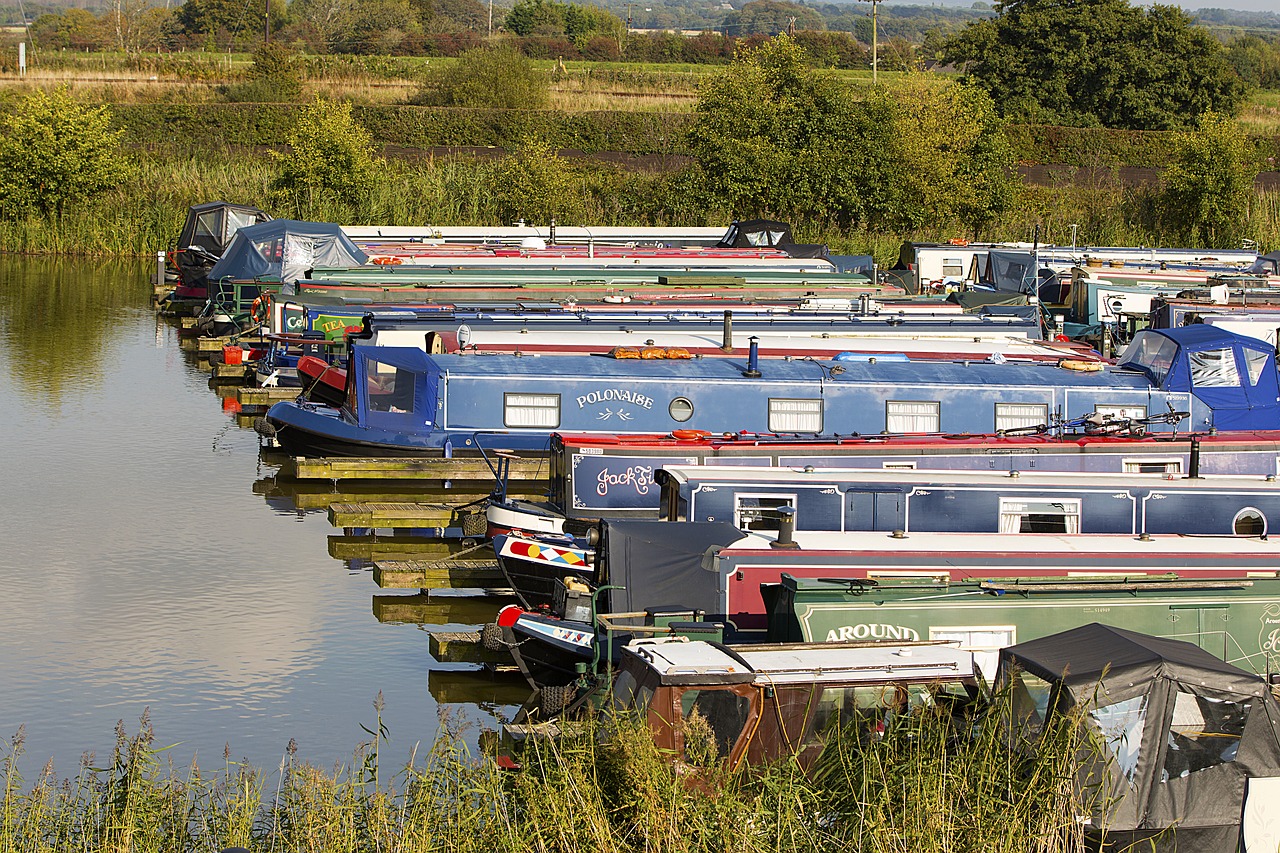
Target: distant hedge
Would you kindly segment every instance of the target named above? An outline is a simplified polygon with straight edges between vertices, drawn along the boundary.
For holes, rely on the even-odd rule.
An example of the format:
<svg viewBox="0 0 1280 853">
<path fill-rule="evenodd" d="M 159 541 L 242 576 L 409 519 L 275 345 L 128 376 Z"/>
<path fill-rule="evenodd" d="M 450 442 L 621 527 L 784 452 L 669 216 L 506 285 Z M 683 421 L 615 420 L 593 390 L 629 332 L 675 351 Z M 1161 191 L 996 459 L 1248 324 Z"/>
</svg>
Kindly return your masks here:
<svg viewBox="0 0 1280 853">
<path fill-rule="evenodd" d="M 579 149 L 587 152 L 614 151 L 641 154 L 685 154 L 684 134 L 695 117 L 691 114 L 627 111 L 568 113 L 558 111 L 490 110 L 393 105 L 357 106 L 354 114 L 380 144 L 409 148 L 444 146 L 488 146 L 511 149 L 528 137 L 543 138 L 556 147 Z M 281 145 L 294 123 L 298 104 L 130 104 L 112 106 L 117 126 L 125 130 L 126 140 L 140 145 L 168 140 L 194 144 Z M 1017 157 L 1021 162 L 1081 166 L 1110 165 L 1160 167 L 1169 161 L 1174 133 L 1011 124 L 1008 131 Z M 1259 169 L 1276 169 L 1280 159 L 1280 137 L 1254 137 Z"/>
</svg>

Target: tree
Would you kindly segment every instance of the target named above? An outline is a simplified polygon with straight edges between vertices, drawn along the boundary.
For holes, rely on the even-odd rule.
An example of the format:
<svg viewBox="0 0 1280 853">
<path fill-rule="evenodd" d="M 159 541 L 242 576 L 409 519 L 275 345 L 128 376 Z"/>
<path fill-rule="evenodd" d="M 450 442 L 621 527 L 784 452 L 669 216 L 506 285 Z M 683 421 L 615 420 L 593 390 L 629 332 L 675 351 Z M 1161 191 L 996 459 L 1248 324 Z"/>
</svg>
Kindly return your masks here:
<svg viewBox="0 0 1280 853">
<path fill-rule="evenodd" d="M 507 222 L 522 218 L 534 224 L 545 225 L 554 217 L 563 223 L 581 222 L 583 205 L 577 179 L 569 165 L 557 155 L 556 149 L 543 139 L 529 137 L 524 140 L 516 152 L 498 162 L 494 173 L 496 196 L 500 214 Z"/>
<path fill-rule="evenodd" d="M 859 222 L 878 230 L 912 230 L 928 226 L 947 228 L 960 223 L 976 232 L 1011 204 L 1016 184 L 1012 151 L 991 99 L 980 89 L 916 73 L 895 84 L 878 87 L 864 102 L 856 99 L 849 87 L 828 73 L 809 68 L 794 41 L 781 36 L 752 51 L 740 54 L 726 73 L 709 78 L 701 87 L 689 147 L 703 174 L 708 194 L 723 201 L 736 216 L 760 215 L 793 220 L 826 220 L 845 227 Z"/>
<path fill-rule="evenodd" d="M 625 31 L 625 24 L 619 17 L 599 7 L 559 2 L 555 0 L 518 0 L 504 19 L 504 26 L 510 31 L 522 36 L 540 35 L 545 36 L 563 35 L 571 39 L 580 50 L 592 37 L 602 35 L 612 37 L 620 43 Z"/>
<path fill-rule="evenodd" d="M 1186 244 L 1218 248 L 1237 247 L 1244 234 L 1249 204 L 1258 170 L 1241 128 L 1225 117 L 1209 113 L 1202 116 L 1198 129 L 1179 135 L 1173 159 L 1163 174 L 1159 206 L 1167 227 L 1175 231 Z"/>
<path fill-rule="evenodd" d="M 233 36 L 262 33 L 264 29 L 264 10 L 261 4 L 246 4 L 232 0 L 185 0 L 176 16 L 179 27 L 187 35 L 201 35 L 218 36 L 225 33 Z"/>
<path fill-rule="evenodd" d="M 278 195 L 293 206 L 296 217 L 305 218 L 303 212 L 314 210 L 322 202 L 333 201 L 354 207 L 364 199 L 376 184 L 378 174 L 370 133 L 353 118 L 351 104 L 319 97 L 304 109 L 287 139 L 290 150 L 286 153 L 272 152 L 272 157 L 282 168 L 273 186 Z"/>
<path fill-rule="evenodd" d="M 432 71 L 422 90 L 414 98 L 415 103 L 436 106 L 454 106 L 502 109 L 542 109 L 549 103 L 549 79 L 545 73 L 538 72 L 528 58 L 511 47 L 502 45 L 492 48 L 482 48 L 465 52 L 453 63 Z"/>
<path fill-rule="evenodd" d="M 1006 117 L 1030 122 L 1137 129 L 1176 129 L 1193 124 L 1199 115 L 1211 110 L 1234 115 L 1243 103 L 1244 86 L 1228 64 L 1221 44 L 1177 7 L 1156 5 L 1146 10 L 1128 5 L 1127 0 L 1008 0 L 997 5 L 996 17 L 973 23 L 948 40 L 943 53 L 948 61 L 964 67 L 967 78 L 991 92 Z"/>
<path fill-rule="evenodd" d="M 827 29 L 822 17 L 815 9 L 783 0 L 751 0 L 738 11 L 727 15 L 722 26 L 733 36 L 793 34 L 798 30 L 819 31 Z"/>
<path fill-rule="evenodd" d="M 124 131 L 112 130 L 110 110 L 105 106 L 91 107 L 75 103 L 64 86 L 50 92 L 38 90 L 25 97 L 0 123 L 0 207 L 9 215 L 21 215 L 33 209 L 45 216 L 61 217 L 67 204 L 88 199 L 117 185 L 129 173 L 128 165 L 118 145 Z"/>
</svg>

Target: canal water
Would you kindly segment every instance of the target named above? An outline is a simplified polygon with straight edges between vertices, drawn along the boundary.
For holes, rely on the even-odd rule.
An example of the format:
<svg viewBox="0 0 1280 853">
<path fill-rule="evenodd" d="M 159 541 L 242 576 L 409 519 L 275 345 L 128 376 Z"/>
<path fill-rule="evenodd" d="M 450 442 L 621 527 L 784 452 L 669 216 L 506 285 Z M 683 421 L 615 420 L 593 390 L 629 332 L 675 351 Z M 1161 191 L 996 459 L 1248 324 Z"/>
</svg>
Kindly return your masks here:
<svg viewBox="0 0 1280 853">
<path fill-rule="evenodd" d="M 22 727 L 25 738 L 20 766 L 29 779 L 51 758 L 60 777 L 73 775 L 86 752 L 108 759 L 118 721 L 132 734 L 147 712 L 158 744 L 182 767 L 196 757 L 205 767 L 229 757 L 269 770 L 276 767 L 293 739 L 298 758 L 325 767 L 348 762 L 379 719 L 374 703 L 382 696 L 383 756 L 399 764 L 435 737 L 442 713 L 460 721 L 472 735 L 528 696 L 521 683 L 433 663 L 423 625 L 378 621 L 377 588 L 367 567 L 330 558 L 326 538 L 334 534 L 323 508 L 300 509 L 260 456 L 257 435 L 226 412 L 194 354 L 181 350 L 176 325 L 157 319 L 150 305 L 149 264 L 0 257 L 0 602 L 0 750 Z"/>
</svg>

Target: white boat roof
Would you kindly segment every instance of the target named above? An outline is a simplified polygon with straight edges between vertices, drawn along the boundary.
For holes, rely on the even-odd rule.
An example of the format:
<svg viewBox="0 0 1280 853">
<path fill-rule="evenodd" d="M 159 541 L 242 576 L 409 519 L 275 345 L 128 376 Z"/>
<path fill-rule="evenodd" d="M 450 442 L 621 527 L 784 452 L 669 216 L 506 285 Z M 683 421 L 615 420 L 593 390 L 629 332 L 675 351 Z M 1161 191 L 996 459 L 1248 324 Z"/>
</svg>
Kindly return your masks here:
<svg viewBox="0 0 1280 853">
<path fill-rule="evenodd" d="M 667 683 L 732 682 L 753 682 L 759 685 L 806 683 L 882 682 L 888 680 L 929 681 L 939 679 L 955 680 L 974 677 L 973 655 L 950 643 L 891 644 L 887 643 L 799 643 L 735 646 L 731 650 L 714 643 L 673 639 L 636 640 L 626 647 Z"/>
<path fill-rule="evenodd" d="M 899 536 L 885 531 L 794 531 L 794 542 L 801 547 L 797 553 L 827 551 L 846 552 L 856 559 L 873 559 L 876 554 L 929 552 L 928 562 L 939 571 L 947 571 L 949 557 L 1001 555 L 1026 558 L 1028 566 L 1044 563 L 1058 555 L 1095 554 L 1123 554 L 1144 555 L 1273 557 L 1280 568 L 1280 539 L 1223 535 L 1148 534 L 1144 535 L 1089 533 L 1085 534 L 913 532 Z M 770 550 L 775 536 L 753 530 L 741 539 L 720 549 L 720 553 L 754 550 Z M 1280 576 L 1280 572 L 1268 572 L 1266 576 Z"/>
<path fill-rule="evenodd" d="M 1144 488 L 1192 489 L 1215 492 L 1280 492 L 1280 481 L 1273 476 L 1251 475 L 1203 475 L 1198 478 L 1159 473 L 1106 474 L 1086 472 L 1036 471 L 979 471 L 923 468 L 903 469 L 744 466 L 738 465 L 678 465 L 664 464 L 662 469 L 679 483 L 704 482 L 708 484 L 783 484 L 811 482 L 823 485 L 843 481 L 855 481 L 878 485 L 945 485 L 989 487 L 1000 483 L 1019 490 L 1030 488 L 1042 489 L 1048 495 L 1092 489 L 1125 490 L 1139 485 Z"/>
</svg>

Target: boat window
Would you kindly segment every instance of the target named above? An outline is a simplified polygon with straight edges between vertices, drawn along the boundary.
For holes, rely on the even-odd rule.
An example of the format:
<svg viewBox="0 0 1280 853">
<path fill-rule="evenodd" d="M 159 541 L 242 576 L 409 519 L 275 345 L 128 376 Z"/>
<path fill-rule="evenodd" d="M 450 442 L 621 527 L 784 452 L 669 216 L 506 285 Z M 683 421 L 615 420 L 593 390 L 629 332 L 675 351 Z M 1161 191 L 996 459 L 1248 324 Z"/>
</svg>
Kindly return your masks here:
<svg viewBox="0 0 1280 853">
<path fill-rule="evenodd" d="M 935 401 L 886 401 L 886 430 L 890 433 L 934 433 L 940 431 L 940 403 Z"/>
<path fill-rule="evenodd" d="M 944 258 L 942 262 L 942 275 L 945 277 L 952 277 L 961 278 L 965 275 L 964 258 Z"/>
<path fill-rule="evenodd" d="M 1098 728 L 1106 754 L 1114 761 L 1117 768 L 1127 781 L 1132 782 L 1138 761 L 1144 731 L 1147 706 L 1147 694 L 1142 694 L 1123 701 L 1093 709 L 1089 713 L 1090 718 Z"/>
<path fill-rule="evenodd" d="M 1238 387 L 1240 382 L 1232 347 L 1189 353 L 1189 359 L 1193 386 L 1200 387 Z"/>
<path fill-rule="evenodd" d="M 650 689 L 645 691 L 638 689 L 637 680 L 631 671 L 624 669 L 615 677 L 611 693 L 612 706 L 619 711 L 633 711 L 644 712 L 654 692 Z"/>
<path fill-rule="evenodd" d="M 1135 474 L 1179 474 L 1183 472 L 1183 460 L 1179 458 L 1159 458 L 1155 459 L 1122 459 L 1122 469 L 1124 473 Z"/>
<path fill-rule="evenodd" d="M 945 641 L 956 642 L 961 650 L 973 654 L 975 665 L 989 678 L 994 678 L 1000 649 L 1016 644 L 1017 638 L 1016 627 L 1011 625 L 988 625 L 984 626 L 930 626 L 928 639 L 935 641 Z"/>
<path fill-rule="evenodd" d="M 278 237 L 259 241 L 253 244 L 255 248 L 268 262 L 279 263 L 283 261 L 284 252 L 283 249 L 283 240 Z"/>
<path fill-rule="evenodd" d="M 1147 409 L 1146 405 L 1136 406 L 1096 405 L 1094 411 L 1105 419 L 1116 420 L 1141 419 L 1147 417 Z"/>
<path fill-rule="evenodd" d="M 1080 533 L 1081 502 L 1077 499 L 1063 500 L 1029 500 L 1021 498 L 1000 498 L 999 533 Z"/>
<path fill-rule="evenodd" d="M 509 427 L 558 428 L 560 421 L 560 405 L 561 399 L 559 394 L 541 394 L 508 393 L 504 395 L 504 424 Z"/>
<path fill-rule="evenodd" d="M 1268 353 L 1246 348 L 1243 351 L 1250 383 L 1252 385 L 1257 385 L 1271 357 Z"/>
<path fill-rule="evenodd" d="M 1036 729 L 1042 727 L 1046 719 L 1053 692 L 1053 685 L 1045 680 L 1019 669 L 1014 672 L 1011 682 L 1011 698 L 1013 715 L 1016 722 L 1033 725 Z"/>
<path fill-rule="evenodd" d="M 197 215 L 194 226 L 193 237 L 210 237 L 216 240 L 221 240 L 218 223 L 219 217 L 219 212 L 215 211 Z"/>
<path fill-rule="evenodd" d="M 685 762 L 699 766 L 707 766 L 729 756 L 746 724 L 750 709 L 750 699 L 729 689 L 688 689 L 681 694 L 681 729 L 684 740 Z"/>
<path fill-rule="evenodd" d="M 771 398 L 769 401 L 768 428 L 771 432 L 788 433 L 820 433 L 823 429 L 823 403 L 821 399 L 797 399 Z"/>
<path fill-rule="evenodd" d="M 669 405 L 669 414 L 672 419 L 678 422 L 686 422 L 691 418 L 694 412 L 694 406 L 686 397 L 676 397 Z"/>
<path fill-rule="evenodd" d="M 1013 403 L 995 403 L 995 431 L 1001 431 L 1046 425 L 1048 421 L 1049 408 L 1047 404 Z"/>
<path fill-rule="evenodd" d="M 760 495 L 736 494 L 735 499 L 734 525 L 742 530 L 775 531 L 780 530 L 780 515 L 776 510 L 781 507 L 789 507 L 794 509 L 796 504 L 796 495 Z"/>
<path fill-rule="evenodd" d="M 366 373 L 368 381 L 368 404 L 371 411 L 398 413 L 413 412 L 416 375 L 412 372 L 370 359 L 366 363 Z"/>
<path fill-rule="evenodd" d="M 1235 760 L 1239 744 L 1251 706 L 1249 701 L 1233 702 L 1179 691 L 1175 695 L 1173 714 L 1167 744 L 1161 782 L 1166 782 Z"/>
<path fill-rule="evenodd" d="M 1239 511 L 1236 515 L 1233 522 L 1233 531 L 1236 535 L 1249 536 L 1265 536 L 1267 531 L 1266 517 L 1260 511 L 1252 507 L 1248 507 Z"/>
<path fill-rule="evenodd" d="M 1162 384 L 1172 364 L 1177 351 L 1177 345 L 1167 337 L 1149 332 L 1139 332 L 1127 349 L 1122 353 L 1117 363 L 1124 367 L 1135 367 L 1149 372 L 1156 386 Z"/>
<path fill-rule="evenodd" d="M 260 221 L 264 221 L 261 214 L 257 212 L 244 212 L 229 209 L 226 214 L 224 243 L 229 243 L 232 237 L 242 228 L 255 224 Z"/>
</svg>

